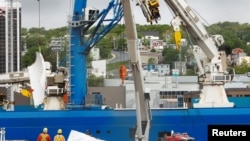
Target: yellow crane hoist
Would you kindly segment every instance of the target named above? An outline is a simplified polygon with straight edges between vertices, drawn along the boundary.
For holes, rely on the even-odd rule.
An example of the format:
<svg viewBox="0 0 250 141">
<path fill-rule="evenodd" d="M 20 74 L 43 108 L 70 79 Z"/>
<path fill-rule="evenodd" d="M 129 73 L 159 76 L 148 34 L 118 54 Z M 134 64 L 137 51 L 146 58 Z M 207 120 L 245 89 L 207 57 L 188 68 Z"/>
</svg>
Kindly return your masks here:
<svg viewBox="0 0 250 141">
<path fill-rule="evenodd" d="M 175 31 L 174 34 L 174 38 L 177 51 L 178 50 L 180 50 L 181 44 L 181 40 L 182 36 L 181 35 L 181 31 Z"/>
</svg>

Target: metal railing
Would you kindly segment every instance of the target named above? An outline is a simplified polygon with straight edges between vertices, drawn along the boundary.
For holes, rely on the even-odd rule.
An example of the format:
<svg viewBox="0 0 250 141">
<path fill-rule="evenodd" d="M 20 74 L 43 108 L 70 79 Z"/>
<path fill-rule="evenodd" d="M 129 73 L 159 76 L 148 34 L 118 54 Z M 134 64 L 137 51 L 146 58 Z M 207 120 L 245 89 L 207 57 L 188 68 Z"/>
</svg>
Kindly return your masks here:
<svg viewBox="0 0 250 141">
<path fill-rule="evenodd" d="M 3 128 L 0 128 L 0 141 L 5 141 L 5 132 L 6 134 L 5 128 L 1 127 Z"/>
</svg>

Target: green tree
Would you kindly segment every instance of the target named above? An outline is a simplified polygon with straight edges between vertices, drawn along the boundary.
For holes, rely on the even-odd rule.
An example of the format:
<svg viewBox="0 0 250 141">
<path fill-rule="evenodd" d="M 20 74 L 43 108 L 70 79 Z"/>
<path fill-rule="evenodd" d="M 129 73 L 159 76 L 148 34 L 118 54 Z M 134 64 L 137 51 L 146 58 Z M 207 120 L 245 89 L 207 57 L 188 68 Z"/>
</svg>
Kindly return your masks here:
<svg viewBox="0 0 250 141">
<path fill-rule="evenodd" d="M 62 37 L 67 34 L 68 29 L 67 27 L 63 27 L 61 28 L 47 30 L 44 28 L 32 28 L 28 29 L 26 28 L 22 28 L 21 35 L 22 35 L 21 42 L 21 49 L 22 51 L 26 51 L 26 53 L 21 57 L 21 67 L 24 68 L 32 64 L 35 60 L 35 53 L 36 51 L 40 51 L 42 53 L 45 60 L 51 62 L 54 70 L 56 66 L 56 53 L 51 50 L 49 46 L 49 45 L 51 41 L 51 37 Z M 61 61 L 65 60 L 66 63 L 66 49 L 68 45 L 65 44 L 64 49 L 65 50 L 60 53 L 60 57 Z M 26 49 L 25 46 L 26 44 L 27 50 L 28 51 L 24 50 Z"/>
<path fill-rule="evenodd" d="M 93 61 L 93 56 L 89 53 L 87 56 L 87 68 L 92 68 L 91 61 Z"/>
<path fill-rule="evenodd" d="M 22 68 L 26 68 L 34 63 L 36 58 L 36 52 L 40 51 L 42 54 L 45 61 L 49 61 L 52 65 L 52 69 L 55 70 L 56 64 L 56 58 L 55 53 L 53 54 L 50 48 L 44 48 L 44 47 L 39 50 L 39 48 L 37 47 L 33 47 L 29 49 L 24 56 L 22 56 L 21 60 L 21 64 Z"/>
<path fill-rule="evenodd" d="M 242 24 L 237 23 L 239 22 L 223 22 L 221 23 L 217 23 L 206 27 L 210 35 L 217 34 L 221 34 L 224 38 L 225 42 L 224 45 L 228 48 L 228 52 L 231 53 L 231 50 L 235 48 L 241 48 L 250 56 L 250 48 L 247 44 L 250 40 L 250 26 L 248 23 Z M 21 46 L 23 50 L 26 42 L 28 51 L 29 49 L 33 50 L 33 47 L 39 47 L 41 48 L 49 46 L 50 40 L 51 42 L 51 37 L 61 37 L 68 34 L 68 27 L 59 28 L 47 30 L 44 28 L 34 28 L 28 29 L 23 27 L 21 33 L 22 36 L 21 41 Z M 114 44 L 112 40 L 117 39 L 116 44 L 124 48 L 126 42 L 125 38 L 126 36 L 124 32 L 126 25 L 122 24 L 117 24 L 101 41 L 96 44 L 97 47 L 100 48 L 100 55 L 103 60 L 111 56 L 111 51 Z M 167 41 L 167 44 L 171 44 L 174 43 L 173 36 L 173 30 L 171 26 L 166 24 L 160 25 L 159 24 L 155 25 L 140 25 L 138 24 L 136 25 L 138 37 L 142 39 L 142 32 L 147 31 L 158 31 L 160 39 L 161 40 Z M 175 50 L 175 55 L 170 53 L 166 56 L 164 56 L 165 60 L 174 60 L 178 61 L 178 54 Z M 52 57 L 47 57 L 45 58 L 53 60 L 46 60 L 52 62 L 56 60 L 53 57 L 54 53 L 49 51 L 47 55 Z M 28 63 L 27 59 L 31 57 L 25 56 L 22 61 L 22 66 L 26 66 Z M 184 50 L 182 49 L 181 55 L 182 57 L 182 62 L 185 57 L 190 58 L 190 56 L 186 55 Z M 183 37 L 186 38 L 188 37 L 185 34 L 187 33 L 183 32 Z M 65 50 L 60 56 L 65 56 L 66 52 Z M 171 61 L 166 61 L 166 63 L 171 63 Z M 91 33 L 90 29 L 87 33 Z M 148 40 L 147 43 L 144 44 L 149 44 Z M 164 51 L 163 54 L 167 54 Z M 171 58 L 172 55 L 175 58 Z M 62 59 L 66 57 L 60 57 Z M 27 62 L 24 65 L 23 62 Z M 48 55 L 52 53 L 53 55 Z M 117 40 L 121 39 L 120 41 Z M 65 49 L 66 51 L 66 46 Z"/>
<path fill-rule="evenodd" d="M 167 32 L 165 31 L 172 31 L 172 27 L 169 25 L 165 24 L 159 25 L 161 24 L 153 25 L 141 25 L 137 24 L 136 26 L 138 34 L 139 37 L 143 36 L 140 34 L 145 31 L 158 31 L 159 33 L 159 39 L 163 40 L 164 38 L 165 40 L 166 36 Z"/>
<path fill-rule="evenodd" d="M 28 35 L 28 29 L 26 28 L 22 28 L 21 31 L 21 36 L 25 36 Z"/>
<path fill-rule="evenodd" d="M 35 58 L 35 54 L 39 49 L 37 47 L 33 47 L 29 49 L 23 57 L 22 55 L 21 64 L 22 68 L 26 68 L 32 64 L 34 63 L 36 56 Z"/>
<path fill-rule="evenodd" d="M 88 78 L 88 86 L 95 87 L 102 87 L 104 83 L 104 78 L 102 77 L 97 77 L 94 75 L 90 75 Z"/>
<path fill-rule="evenodd" d="M 119 38 L 121 39 L 118 39 L 118 50 L 126 50 L 127 48 L 127 40 L 123 38 Z"/>
<path fill-rule="evenodd" d="M 44 46 L 43 47 L 48 45 L 48 42 L 45 37 L 38 34 L 33 34 L 26 36 L 26 43 L 27 49 L 34 47 L 40 47 Z"/>
<path fill-rule="evenodd" d="M 246 43 L 249 36 L 250 39 L 250 32 L 247 31 L 250 31 L 250 25 L 248 24 L 241 24 L 237 22 L 224 22 L 220 23 L 217 23 L 212 25 L 206 28 L 211 35 L 215 34 L 219 34 L 223 36 L 224 40 L 225 41 L 224 46 L 230 47 L 231 48 L 227 50 L 231 50 L 235 48 L 242 48 L 245 52 L 247 49 L 247 45 Z"/>
<path fill-rule="evenodd" d="M 142 44 L 143 45 L 148 47 L 149 45 L 150 47 L 150 39 L 144 38 L 143 37 Z"/>
<path fill-rule="evenodd" d="M 162 51 L 162 55 L 164 59 L 163 58 L 163 63 L 168 64 L 170 64 L 171 68 L 173 68 L 172 64 L 174 61 L 178 61 L 179 57 L 179 51 L 175 49 L 171 48 L 164 48 L 163 53 Z"/>
<path fill-rule="evenodd" d="M 156 62 L 155 58 L 149 58 L 148 60 L 148 64 L 156 64 Z"/>
<path fill-rule="evenodd" d="M 187 69 L 186 74 L 187 76 L 191 76 L 196 75 L 195 71 L 192 69 Z"/>
<path fill-rule="evenodd" d="M 112 43 L 111 36 L 110 38 L 106 37 L 104 37 L 99 43 L 98 42 L 96 46 L 100 49 L 100 57 L 103 59 L 107 59 L 110 55 L 111 57 Z"/>
<path fill-rule="evenodd" d="M 57 62 L 56 57 L 56 52 L 52 51 L 50 47 L 43 47 L 42 49 L 41 47 L 41 52 L 44 58 L 44 60 L 50 62 L 52 66 L 52 71 L 55 71 L 57 69 L 56 66 L 57 68 L 56 63 L 57 63 L 56 60 Z"/>
<path fill-rule="evenodd" d="M 68 34 L 69 30 L 68 27 L 60 27 L 62 28 L 51 29 L 46 32 L 46 38 L 49 39 L 52 37 L 63 37 Z"/>
<path fill-rule="evenodd" d="M 151 52 L 156 52 L 156 48 L 155 50 L 154 48 L 149 51 Z"/>
<path fill-rule="evenodd" d="M 242 74 L 246 73 L 250 71 L 250 67 L 245 59 L 244 59 L 240 65 L 239 66 L 235 66 L 234 70 L 235 68 L 235 73 L 238 74 Z"/>
</svg>

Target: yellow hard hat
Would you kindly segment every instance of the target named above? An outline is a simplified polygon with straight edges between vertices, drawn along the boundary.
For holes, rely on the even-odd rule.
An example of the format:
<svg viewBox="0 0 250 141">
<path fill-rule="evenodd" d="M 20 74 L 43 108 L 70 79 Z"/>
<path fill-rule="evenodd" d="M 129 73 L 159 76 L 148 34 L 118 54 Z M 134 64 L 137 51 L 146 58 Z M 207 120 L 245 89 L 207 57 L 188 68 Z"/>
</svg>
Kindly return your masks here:
<svg viewBox="0 0 250 141">
<path fill-rule="evenodd" d="M 49 131 L 47 130 L 49 129 L 45 128 L 44 127 L 43 132 L 47 133 Z"/>
<path fill-rule="evenodd" d="M 57 133 L 60 134 L 62 134 L 62 129 L 58 129 Z"/>
</svg>

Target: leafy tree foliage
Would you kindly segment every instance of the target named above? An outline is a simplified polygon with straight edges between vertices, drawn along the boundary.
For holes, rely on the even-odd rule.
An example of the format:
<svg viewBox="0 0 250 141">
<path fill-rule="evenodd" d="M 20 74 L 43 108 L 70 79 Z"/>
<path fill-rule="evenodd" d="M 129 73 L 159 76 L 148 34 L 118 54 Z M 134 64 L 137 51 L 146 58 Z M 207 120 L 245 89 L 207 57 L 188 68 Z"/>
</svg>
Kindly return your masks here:
<svg viewBox="0 0 250 141">
<path fill-rule="evenodd" d="M 235 66 L 235 73 L 238 74 L 243 74 L 249 72 L 250 72 L 250 67 L 247 62 L 246 60 L 243 60 L 241 64 L 239 66 Z"/>
<path fill-rule="evenodd" d="M 21 64 L 22 68 L 25 68 L 34 63 L 35 59 L 35 54 L 37 50 L 38 52 L 39 48 L 35 47 L 31 47 L 33 48 L 29 48 L 29 49 L 26 53 L 22 58 L 21 60 Z"/>
<path fill-rule="evenodd" d="M 94 75 L 90 75 L 88 78 L 88 86 L 95 87 L 102 87 L 104 84 L 104 78 L 102 77 L 97 77 Z"/>
<path fill-rule="evenodd" d="M 110 56 L 111 56 L 112 45 L 111 38 L 104 37 L 99 43 L 98 42 L 96 46 L 98 46 L 96 47 L 100 49 L 100 56 L 102 59 L 106 59 Z"/>
<path fill-rule="evenodd" d="M 62 37 L 68 34 L 68 27 L 59 28 L 47 30 L 44 28 L 30 28 L 32 29 L 22 28 L 21 34 L 22 36 L 21 43 L 22 49 L 24 49 L 25 42 L 28 50 L 26 54 L 22 58 L 22 67 L 26 67 L 34 62 L 35 53 L 40 48 L 42 53 L 44 53 L 46 60 L 52 62 L 52 65 L 55 64 L 55 53 L 50 50 L 49 45 L 52 37 Z M 221 23 L 217 23 L 206 27 L 208 32 L 210 35 L 217 34 L 221 34 L 224 38 L 225 44 L 220 48 L 226 50 L 227 54 L 231 54 L 232 49 L 237 48 L 241 48 L 250 56 L 250 46 L 246 44 L 250 41 L 250 25 L 246 23 L 245 24 L 241 24 L 237 22 L 223 22 Z M 96 47 L 100 48 L 100 54 L 102 59 L 105 59 L 111 56 L 111 52 L 114 45 L 114 39 L 116 39 L 116 45 L 122 49 L 127 46 L 126 39 L 125 31 L 126 25 L 122 24 L 118 24 L 107 34 L 106 34 L 102 40 L 96 44 Z M 147 31 L 158 31 L 160 40 L 163 40 L 167 42 L 167 44 L 173 44 L 173 31 L 171 26 L 166 24 L 160 25 L 140 25 L 136 24 L 137 30 L 138 38 L 142 38 L 142 32 Z M 163 62 L 170 64 L 174 61 L 178 61 L 180 52 L 174 49 L 169 48 L 165 48 L 162 54 L 164 58 Z M 191 56 L 185 49 L 189 47 L 186 47 L 182 49 L 181 55 L 182 61 L 186 58 L 191 61 L 192 54 Z M 61 59 L 65 58 L 67 45 L 64 50 L 60 56 Z M 184 38 L 188 38 L 185 32 L 182 32 Z M 91 57 L 87 59 L 91 61 Z M 91 30 L 87 31 L 91 33 Z M 144 43 L 147 44 L 146 40 Z"/>
<path fill-rule="evenodd" d="M 159 33 L 159 39 L 163 40 L 164 38 L 165 40 L 168 31 L 173 31 L 171 26 L 166 24 L 158 25 L 141 25 L 137 24 L 136 26 L 139 37 L 140 37 L 142 32 L 147 31 L 158 31 Z"/>
<path fill-rule="evenodd" d="M 39 34 L 43 35 L 47 32 L 45 28 L 44 27 L 38 28 L 35 27 L 31 28 L 28 30 L 29 34 Z"/>
<path fill-rule="evenodd" d="M 156 50 L 154 48 L 149 51 L 151 52 L 156 52 Z"/>
<path fill-rule="evenodd" d="M 156 62 L 155 58 L 149 58 L 148 60 L 148 64 L 156 64 Z"/>
<path fill-rule="evenodd" d="M 125 31 L 124 32 L 125 28 L 125 25 L 123 24 L 117 24 L 111 31 L 109 34 L 113 34 L 113 36 L 116 36 L 123 35 Z"/>
<path fill-rule="evenodd" d="M 21 31 L 21 36 L 26 36 L 28 33 L 28 29 L 26 28 L 22 28 Z"/>
<path fill-rule="evenodd" d="M 66 27 L 60 27 L 62 28 L 51 29 L 47 31 L 46 36 L 46 37 L 50 39 L 52 37 L 63 37 L 69 33 L 69 29 Z"/>
<path fill-rule="evenodd" d="M 123 38 L 120 38 L 118 41 L 118 50 L 127 50 L 127 40 Z"/>
<path fill-rule="evenodd" d="M 237 22 L 224 22 L 222 23 L 213 24 L 207 28 L 210 34 L 221 34 L 224 38 L 225 41 L 224 46 L 226 46 L 228 50 L 231 50 L 235 48 L 242 48 L 249 56 L 250 54 L 250 50 L 248 49 L 249 47 L 246 43 L 250 41 L 250 25 L 248 24 L 241 24 Z"/>
<path fill-rule="evenodd" d="M 43 56 L 45 61 L 47 61 L 51 62 L 52 66 L 52 70 L 53 68 L 55 71 L 56 64 L 55 66 L 56 62 L 55 55 L 51 53 L 51 49 L 49 48 L 43 48 L 39 49 L 38 47 L 33 47 L 29 49 L 26 54 L 22 57 L 21 64 L 23 65 L 20 65 L 24 68 L 25 68 L 31 65 L 35 62 L 36 55 L 37 54 L 35 53 L 40 51 L 41 52 Z"/>
<path fill-rule="evenodd" d="M 56 68 L 56 53 L 52 51 L 50 47 L 49 46 L 52 37 L 62 37 L 66 35 L 68 29 L 66 27 L 62 27 L 62 28 L 53 29 L 49 30 L 48 31 L 43 28 L 33 28 L 29 29 L 25 28 L 22 28 L 21 35 L 22 35 L 21 46 L 22 50 L 24 50 L 26 45 L 27 51 L 22 57 L 21 60 L 21 64 L 22 68 L 25 68 L 32 64 L 35 60 L 35 52 L 39 51 L 42 53 L 45 60 L 51 62 L 52 66 L 52 69 L 55 70 Z M 66 62 L 66 48 L 68 46 L 66 45 L 65 44 L 64 49 L 60 54 L 61 58 L 60 56 L 61 61 L 64 60 L 65 60 L 64 62 Z"/>
<path fill-rule="evenodd" d="M 179 51 L 175 49 L 171 48 L 164 48 L 163 53 L 162 51 L 162 55 L 164 58 L 163 63 L 168 64 L 170 64 L 171 69 L 172 68 L 172 64 L 174 61 L 178 61 L 179 57 Z"/>
<path fill-rule="evenodd" d="M 44 36 L 40 36 L 39 34 L 34 34 L 34 35 L 32 34 L 27 36 L 26 37 L 26 43 L 27 49 L 34 47 L 39 47 L 48 45 L 48 42 Z"/>
</svg>

